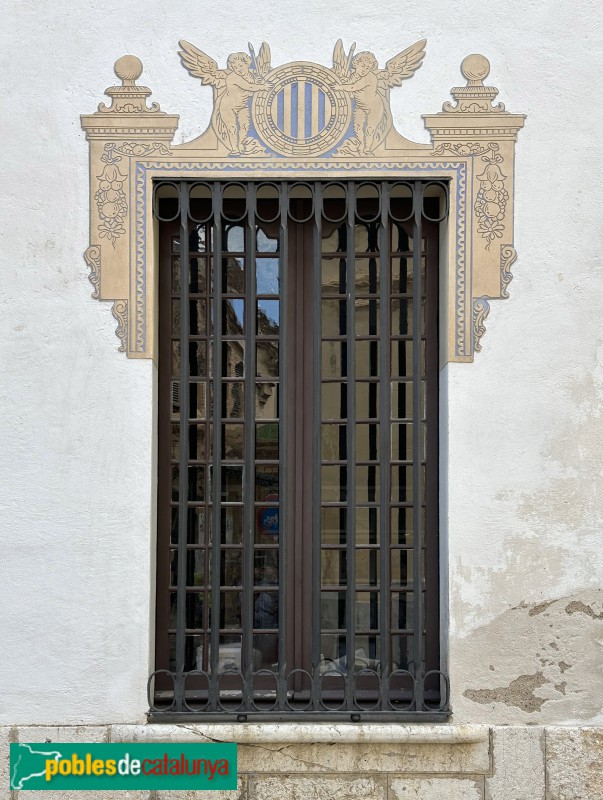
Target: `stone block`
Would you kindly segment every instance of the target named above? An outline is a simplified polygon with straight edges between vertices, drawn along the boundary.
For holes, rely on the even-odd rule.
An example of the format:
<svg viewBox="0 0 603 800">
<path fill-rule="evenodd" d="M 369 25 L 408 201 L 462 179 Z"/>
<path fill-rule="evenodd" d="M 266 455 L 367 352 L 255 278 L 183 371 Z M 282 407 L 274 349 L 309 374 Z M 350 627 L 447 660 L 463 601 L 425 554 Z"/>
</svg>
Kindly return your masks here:
<svg viewBox="0 0 603 800">
<path fill-rule="evenodd" d="M 172 791 L 156 791 L 151 794 L 150 800 L 247 800 L 248 796 L 247 789 L 247 776 L 238 776 L 237 789 L 230 791 L 215 790 L 209 791 L 197 791 L 191 790 L 177 793 L 177 795 Z"/>
<path fill-rule="evenodd" d="M 546 769 L 547 781 L 546 800 L 603 800 L 603 728 L 546 727 L 545 731 L 546 743 Z"/>
<path fill-rule="evenodd" d="M 540 727 L 493 727 L 493 775 L 485 779 L 485 800 L 545 800 L 544 729 Z"/>
<path fill-rule="evenodd" d="M 100 743 L 109 741 L 109 726 L 89 726 L 83 725 L 81 726 L 30 726 L 18 728 L 18 737 L 17 741 L 25 743 L 32 743 L 53 742 L 70 744 L 75 743 Z"/>
<path fill-rule="evenodd" d="M 288 775 L 283 776 L 251 777 L 249 785 L 249 800 L 387 800 L 387 786 L 386 777 L 366 776 L 361 777 L 346 775 L 331 776 L 315 775 L 303 777 Z"/>
<path fill-rule="evenodd" d="M 482 776 L 477 776 L 473 779 L 463 778 L 427 778 L 399 776 L 390 776 L 390 783 L 389 800 L 484 800 L 484 780 Z"/>
<path fill-rule="evenodd" d="M 490 765 L 487 741 L 463 744 L 393 743 L 386 745 L 324 743 L 310 744 L 288 744 L 265 743 L 238 745 L 238 768 L 241 773 L 293 773 L 310 771 L 316 773 L 354 773 L 387 772 L 484 774 L 489 771 Z"/>
</svg>

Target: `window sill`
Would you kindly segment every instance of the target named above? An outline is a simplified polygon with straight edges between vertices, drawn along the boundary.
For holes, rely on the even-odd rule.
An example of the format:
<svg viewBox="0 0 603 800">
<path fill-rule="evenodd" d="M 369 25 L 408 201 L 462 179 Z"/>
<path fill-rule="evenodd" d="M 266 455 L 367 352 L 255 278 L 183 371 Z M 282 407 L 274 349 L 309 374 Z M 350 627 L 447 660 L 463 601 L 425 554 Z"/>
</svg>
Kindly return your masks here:
<svg viewBox="0 0 603 800">
<path fill-rule="evenodd" d="M 113 725 L 111 729 L 111 741 L 116 742 L 234 742 L 239 744 L 268 743 L 320 743 L 361 744 L 468 744 L 488 741 L 489 729 L 486 725 L 412 723 L 408 724 L 390 723 L 335 723 L 321 722 L 303 723 L 266 723 L 195 723 L 179 724 Z"/>
</svg>

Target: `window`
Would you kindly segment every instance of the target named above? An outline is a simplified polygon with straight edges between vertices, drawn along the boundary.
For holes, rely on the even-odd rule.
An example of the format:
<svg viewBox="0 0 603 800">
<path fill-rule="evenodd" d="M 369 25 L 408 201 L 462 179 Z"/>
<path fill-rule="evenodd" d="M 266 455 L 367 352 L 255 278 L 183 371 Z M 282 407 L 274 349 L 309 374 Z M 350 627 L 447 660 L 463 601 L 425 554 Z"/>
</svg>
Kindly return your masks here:
<svg viewBox="0 0 603 800">
<path fill-rule="evenodd" d="M 158 183 L 155 187 L 155 211 L 160 230 L 158 555 L 156 669 L 149 682 L 152 716 L 194 715 L 243 718 L 306 716 L 363 719 L 416 715 L 437 718 L 447 711 L 448 681 L 440 671 L 438 613 L 438 226 L 447 214 L 446 184 L 416 180 L 404 182 L 258 183 Z"/>
</svg>

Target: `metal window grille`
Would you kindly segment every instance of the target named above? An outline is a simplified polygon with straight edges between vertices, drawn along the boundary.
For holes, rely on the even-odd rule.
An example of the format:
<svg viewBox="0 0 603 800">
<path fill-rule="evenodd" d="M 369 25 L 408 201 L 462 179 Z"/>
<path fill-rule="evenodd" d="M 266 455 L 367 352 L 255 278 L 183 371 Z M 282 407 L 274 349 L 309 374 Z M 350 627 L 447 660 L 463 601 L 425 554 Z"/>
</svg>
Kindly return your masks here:
<svg viewBox="0 0 603 800">
<path fill-rule="evenodd" d="M 154 212 L 160 226 L 160 358 L 157 663 L 147 685 L 152 719 L 270 718 L 439 719 L 448 714 L 449 686 L 439 664 L 437 571 L 438 231 L 448 212 L 447 184 L 437 181 L 155 183 Z"/>
</svg>

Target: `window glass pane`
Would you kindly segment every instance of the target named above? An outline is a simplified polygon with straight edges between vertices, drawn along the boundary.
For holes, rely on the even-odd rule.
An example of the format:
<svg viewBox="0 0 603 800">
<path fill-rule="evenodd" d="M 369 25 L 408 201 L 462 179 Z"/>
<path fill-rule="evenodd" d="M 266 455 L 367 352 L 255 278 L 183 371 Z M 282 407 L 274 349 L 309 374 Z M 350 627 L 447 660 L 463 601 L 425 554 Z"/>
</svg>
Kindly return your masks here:
<svg viewBox="0 0 603 800">
<path fill-rule="evenodd" d="M 240 224 L 226 224 L 224 223 L 222 236 L 223 240 L 222 245 L 225 252 L 244 252 L 245 248 L 245 227 Z M 234 217 L 234 213 L 230 215 Z"/>
<path fill-rule="evenodd" d="M 345 335 L 347 328 L 347 313 L 345 300 L 322 300 L 321 304 L 322 312 L 322 337 Z"/>
<path fill-rule="evenodd" d="M 276 341 L 261 341 L 256 343 L 256 375 L 259 377 L 277 377 L 279 374 L 279 343 Z"/>
<path fill-rule="evenodd" d="M 222 502 L 242 502 L 243 477 L 243 466 L 231 466 L 221 468 L 222 494 Z"/>
<path fill-rule="evenodd" d="M 346 291 L 346 258 L 322 258 L 322 277 L 321 282 L 323 294 L 344 294 Z"/>
<path fill-rule="evenodd" d="M 377 419 L 380 417 L 379 406 L 379 384 L 375 382 L 370 383 L 366 382 L 356 382 L 355 386 L 356 398 L 356 419 Z"/>
<path fill-rule="evenodd" d="M 323 383 L 321 391 L 322 399 L 321 411 L 323 420 L 334 419 L 345 419 L 347 416 L 347 383 Z M 357 416 L 364 416 L 359 413 L 357 408 Z"/>
<path fill-rule="evenodd" d="M 377 466 L 357 466 L 355 471 L 356 483 L 356 495 L 355 499 L 357 503 L 374 502 L 378 502 L 380 498 L 379 496 L 380 488 L 380 468 Z"/>
<path fill-rule="evenodd" d="M 279 332 L 280 304 L 280 300 L 257 300 L 256 333 L 260 335 L 278 336 Z"/>
<path fill-rule="evenodd" d="M 367 585 L 374 586 L 379 586 L 380 563 L 379 562 L 379 550 L 356 549 L 356 587 Z"/>
<path fill-rule="evenodd" d="M 188 498 L 191 501 L 201 501 L 205 500 L 205 467 L 197 466 L 188 468 L 188 487 L 189 485 Z"/>
<path fill-rule="evenodd" d="M 244 334 L 244 311 L 245 301 L 242 299 L 235 299 L 231 300 L 224 300 L 222 304 L 222 333 L 226 335 L 240 335 Z"/>
<path fill-rule="evenodd" d="M 361 423 L 355 425 L 356 439 L 356 459 L 358 462 L 376 460 L 379 458 L 379 435 L 380 427 L 379 423 Z"/>
<path fill-rule="evenodd" d="M 275 258 L 258 258 L 256 261 L 256 294 L 279 295 L 279 260 Z"/>
<path fill-rule="evenodd" d="M 321 538 L 322 544 L 345 544 L 346 540 L 346 516 L 347 512 L 345 508 L 339 508 L 327 507 L 321 509 Z M 328 467 L 323 469 L 340 469 Z"/>
<path fill-rule="evenodd" d="M 321 594 L 321 625 L 322 629 L 344 629 L 346 626 L 346 596 L 345 592 L 322 591 Z"/>
<path fill-rule="evenodd" d="M 391 551 L 391 582 L 392 586 L 406 586 L 412 584 L 413 578 L 413 550 L 400 549 Z"/>
<path fill-rule="evenodd" d="M 321 466 L 321 498 L 323 502 L 345 502 L 347 495 L 347 467 L 343 466 Z"/>
<path fill-rule="evenodd" d="M 345 550 L 322 550 L 321 555 L 321 581 L 323 586 L 341 586 L 346 584 L 347 576 L 346 562 L 347 563 Z"/>
<path fill-rule="evenodd" d="M 380 531 L 379 529 L 380 509 L 376 507 L 359 507 L 355 509 L 356 541 L 357 545 L 376 544 L 379 542 Z M 376 499 L 378 502 L 378 494 Z"/>
<path fill-rule="evenodd" d="M 279 236 L 278 232 L 272 230 L 268 233 L 264 231 L 261 227 L 256 227 L 256 247 L 258 252 L 277 252 L 279 248 Z M 269 217 L 262 212 L 262 216 L 267 218 Z M 268 216 L 275 216 L 274 212 Z"/>
<path fill-rule="evenodd" d="M 244 258 L 227 257 L 222 259 L 222 294 L 244 295 L 245 291 L 245 262 Z"/>
<path fill-rule="evenodd" d="M 278 422 L 268 423 L 256 424 L 255 431 L 255 458 L 259 460 L 277 460 L 279 456 L 279 433 Z"/>
<path fill-rule="evenodd" d="M 379 592 L 355 592 L 356 602 L 356 630 L 379 630 Z M 357 649 L 361 648 L 361 644 L 358 638 L 356 644 Z M 369 637 L 360 637 L 366 644 Z M 364 656 L 368 655 L 368 651 L 366 651 Z"/>
<path fill-rule="evenodd" d="M 355 337 L 373 336 L 379 334 L 379 318 L 380 320 L 379 308 L 380 300 L 376 298 L 357 298 L 355 301 Z"/>
<path fill-rule="evenodd" d="M 222 591 L 220 594 L 220 629 L 241 629 L 241 613 L 240 592 Z M 221 648 L 224 656 L 229 648 Z M 240 658 L 240 654 L 235 648 L 236 658 Z"/>
<path fill-rule="evenodd" d="M 279 486 L 279 466 L 257 466 L 255 472 L 255 495 L 256 501 L 261 501 L 267 498 L 274 499 L 275 495 L 278 496 Z"/>
<path fill-rule="evenodd" d="M 393 592 L 391 596 L 391 625 L 392 629 L 410 629 L 413 625 L 413 595 L 411 592 L 405 593 L 397 593 Z"/>
<path fill-rule="evenodd" d="M 242 542 L 243 522 L 243 507 L 235 507 L 223 506 L 221 510 L 221 544 L 239 544 Z"/>
<path fill-rule="evenodd" d="M 373 294 L 379 293 L 380 262 L 378 257 L 367 258 L 356 256 L 355 261 L 354 268 L 356 295 Z"/>
<path fill-rule="evenodd" d="M 240 424 L 232 424 L 223 424 L 221 429 L 222 449 L 222 458 L 226 460 L 242 460 L 244 449 L 244 425 Z"/>
<path fill-rule="evenodd" d="M 241 381 L 235 382 L 224 382 L 222 385 L 222 408 L 221 415 L 225 418 L 240 418 L 244 417 L 244 410 L 245 384 Z"/>
<path fill-rule="evenodd" d="M 234 549 L 222 549 L 220 553 L 220 584 L 226 586 L 237 586 L 241 585 L 242 579 L 242 550 L 238 548 Z"/>
<path fill-rule="evenodd" d="M 329 378 L 345 377 L 347 373 L 347 365 L 346 361 L 347 355 L 347 346 L 345 342 L 326 341 L 322 343 L 321 347 L 322 359 L 322 377 Z"/>
<path fill-rule="evenodd" d="M 379 375 L 379 343 L 376 341 L 358 341 L 355 345 L 355 355 L 356 375 L 358 378 L 371 377 L 375 377 Z"/>
<path fill-rule="evenodd" d="M 277 419 L 279 415 L 279 387 L 278 383 L 270 382 L 261 382 L 257 381 L 255 385 L 255 415 L 257 420 L 264 419 Z"/>
<path fill-rule="evenodd" d="M 323 460 L 345 460 L 347 457 L 347 444 L 346 440 L 347 430 L 347 425 L 327 424 L 322 423 L 321 432 L 322 446 L 321 451 Z"/>
<path fill-rule="evenodd" d="M 238 340 L 228 340 L 222 342 L 222 375 L 225 377 L 244 377 L 245 341 L 237 339 Z"/>
</svg>

